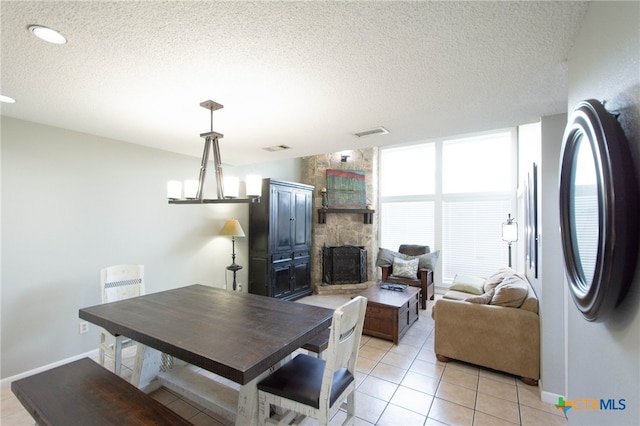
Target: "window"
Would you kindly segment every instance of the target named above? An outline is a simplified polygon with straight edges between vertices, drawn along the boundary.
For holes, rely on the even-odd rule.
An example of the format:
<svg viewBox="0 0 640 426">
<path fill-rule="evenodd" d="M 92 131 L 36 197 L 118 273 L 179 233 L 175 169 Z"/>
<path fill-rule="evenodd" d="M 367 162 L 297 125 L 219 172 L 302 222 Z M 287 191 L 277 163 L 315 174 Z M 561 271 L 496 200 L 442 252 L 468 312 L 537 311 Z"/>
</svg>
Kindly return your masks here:
<svg viewBox="0 0 640 426">
<path fill-rule="evenodd" d="M 516 171 L 515 129 L 488 134 L 426 143 L 400 148 L 381 149 L 381 181 L 380 246 L 396 250 L 400 244 L 427 244 L 434 250 L 441 249 L 441 256 L 435 272 L 437 282 L 449 285 L 457 274 L 489 275 L 508 262 L 508 245 L 501 240 L 501 227 L 510 212 L 515 217 Z"/>
<path fill-rule="evenodd" d="M 435 243 L 434 226 L 434 218 L 435 206 L 434 200 L 435 188 L 435 145 L 431 143 L 407 147 L 386 149 L 381 151 L 381 198 L 386 201 L 381 203 L 380 228 L 382 246 L 396 251 L 400 244 L 413 244 L 428 245 L 433 248 Z"/>
</svg>

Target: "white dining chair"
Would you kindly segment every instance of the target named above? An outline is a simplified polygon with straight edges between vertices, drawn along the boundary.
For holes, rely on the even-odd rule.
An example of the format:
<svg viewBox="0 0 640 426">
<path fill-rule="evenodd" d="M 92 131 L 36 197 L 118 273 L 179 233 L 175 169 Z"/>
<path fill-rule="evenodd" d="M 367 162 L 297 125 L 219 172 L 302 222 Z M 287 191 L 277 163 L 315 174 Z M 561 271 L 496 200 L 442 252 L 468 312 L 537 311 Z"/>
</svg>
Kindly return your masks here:
<svg viewBox="0 0 640 426">
<path fill-rule="evenodd" d="M 347 417 L 343 424 L 352 424 L 355 417 L 355 378 L 356 364 L 360 343 L 367 299 L 362 296 L 358 296 L 335 310 L 332 321 L 328 347 L 326 351 L 326 360 L 305 354 L 300 354 L 267 377 L 258 384 L 259 414 L 259 424 L 289 424 L 293 421 L 297 423 L 307 417 L 313 417 L 322 425 L 327 425 L 339 408 L 346 408 Z M 271 417 L 271 405 L 281 408 L 281 414 Z"/>
<path fill-rule="evenodd" d="M 115 265 L 101 269 L 100 274 L 100 281 L 101 301 L 103 304 L 140 296 L 145 294 L 144 271 L 144 265 Z M 122 350 L 136 344 L 136 342 L 122 335 L 114 335 L 103 329 L 100 330 L 99 353 L 99 359 L 102 366 L 105 362 L 105 356 L 112 358 L 114 362 L 114 372 L 119 375 L 121 371 L 122 355 Z"/>
</svg>

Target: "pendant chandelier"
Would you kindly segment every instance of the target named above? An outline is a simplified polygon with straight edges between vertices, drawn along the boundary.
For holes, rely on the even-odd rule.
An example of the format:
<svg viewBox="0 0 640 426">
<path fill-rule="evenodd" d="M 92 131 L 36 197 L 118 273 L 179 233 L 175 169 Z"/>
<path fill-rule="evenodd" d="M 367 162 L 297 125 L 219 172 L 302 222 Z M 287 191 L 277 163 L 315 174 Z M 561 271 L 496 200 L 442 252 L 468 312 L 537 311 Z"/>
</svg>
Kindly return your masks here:
<svg viewBox="0 0 640 426">
<path fill-rule="evenodd" d="M 200 134 L 205 140 L 199 176 L 198 180 L 188 180 L 184 182 L 184 193 L 182 182 L 178 181 L 168 181 L 167 194 L 169 204 L 194 204 L 217 203 L 249 203 L 260 202 L 262 183 L 262 178 L 258 175 L 246 175 L 246 198 L 238 198 L 239 180 L 234 177 L 223 178 L 223 173 L 219 145 L 219 139 L 223 138 L 223 134 L 213 131 L 213 112 L 224 107 L 211 99 L 200 103 L 201 107 L 209 109 L 211 117 L 210 131 Z M 204 183 L 206 176 L 209 153 L 213 149 L 215 176 L 216 174 L 217 194 L 217 199 L 207 199 L 203 198 Z"/>
</svg>

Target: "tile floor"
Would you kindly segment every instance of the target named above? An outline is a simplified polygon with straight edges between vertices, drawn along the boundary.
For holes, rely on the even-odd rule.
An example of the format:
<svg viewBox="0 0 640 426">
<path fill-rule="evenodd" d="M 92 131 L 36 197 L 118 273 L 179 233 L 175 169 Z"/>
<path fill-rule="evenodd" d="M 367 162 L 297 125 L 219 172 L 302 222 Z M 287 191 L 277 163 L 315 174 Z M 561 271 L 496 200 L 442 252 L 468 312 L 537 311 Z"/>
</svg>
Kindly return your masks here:
<svg viewBox="0 0 640 426">
<path fill-rule="evenodd" d="M 433 321 L 429 310 L 420 312 L 420 318 L 409 330 L 397 346 L 392 343 L 363 335 L 357 367 L 356 425 L 567 425 L 563 414 L 551 404 L 541 402 L 538 388 L 525 385 L 512 376 L 458 362 L 442 363 L 436 360 L 433 350 Z M 196 425 L 223 425 L 227 423 L 211 412 L 162 388 L 151 395 Z M 0 424 L 4 426 L 34 425 L 33 420 L 9 390 L 3 388 L 1 396 Z M 309 296 L 299 302 L 334 308 L 348 300 L 348 296 Z M 122 376 L 130 380 L 135 348 L 125 353 Z M 338 412 L 331 423 L 340 424 L 344 418 L 344 413 Z M 311 419 L 305 419 L 302 425 L 313 425 L 318 423 Z"/>
</svg>

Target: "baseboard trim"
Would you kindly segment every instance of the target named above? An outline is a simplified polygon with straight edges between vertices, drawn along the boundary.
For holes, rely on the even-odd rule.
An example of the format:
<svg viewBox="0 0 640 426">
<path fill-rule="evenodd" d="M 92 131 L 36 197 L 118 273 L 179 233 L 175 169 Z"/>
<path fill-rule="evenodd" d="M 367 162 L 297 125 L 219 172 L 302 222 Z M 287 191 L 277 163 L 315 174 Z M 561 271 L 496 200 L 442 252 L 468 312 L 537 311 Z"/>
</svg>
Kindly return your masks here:
<svg viewBox="0 0 640 426">
<path fill-rule="evenodd" d="M 97 358 L 98 354 L 98 349 L 94 349 L 94 350 L 81 354 L 34 369 L 0 380 L 0 387 L 2 390 L 2 392 L 8 391 L 12 382 L 56 367 L 81 359 L 86 357 L 93 358 Z"/>
<path fill-rule="evenodd" d="M 559 398 L 564 397 L 561 395 L 545 391 L 541 391 L 541 401 L 547 403 L 554 404 L 554 405 L 558 403 Z"/>
</svg>

